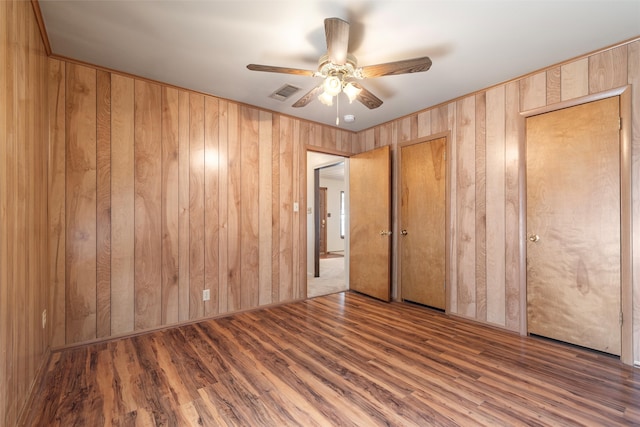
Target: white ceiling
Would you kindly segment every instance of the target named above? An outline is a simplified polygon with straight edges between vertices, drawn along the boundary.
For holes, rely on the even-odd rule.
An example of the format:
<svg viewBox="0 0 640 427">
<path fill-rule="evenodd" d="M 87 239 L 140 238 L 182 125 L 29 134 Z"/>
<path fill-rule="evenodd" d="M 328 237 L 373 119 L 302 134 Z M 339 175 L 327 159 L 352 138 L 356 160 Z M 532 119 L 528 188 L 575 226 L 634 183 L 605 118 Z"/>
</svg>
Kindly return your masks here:
<svg viewBox="0 0 640 427">
<path fill-rule="evenodd" d="M 343 0 L 319 1 L 216 0 L 92 1 L 64 0 L 39 0 L 53 54 L 62 56 L 322 123 L 335 125 L 337 108 L 324 106 L 316 100 L 301 109 L 290 107 L 296 100 L 318 84 L 318 78 L 251 71 L 245 68 L 250 63 L 316 70 L 318 57 L 326 52 L 323 19 L 337 16 L 351 23 L 350 50 L 363 66 L 429 55 L 434 65 L 426 72 L 364 80 L 362 84 L 385 102 L 380 108 L 371 110 L 356 102 L 350 105 L 345 98 L 340 100 L 339 115 L 354 114 L 357 120 L 349 125 L 341 119 L 340 127 L 351 130 L 361 130 L 640 35 L 640 0 L 561 1 L 533 0 L 496 1 L 484 0 L 467 1 L 449 0 L 398 1 L 380 0 L 359 1 Z M 285 84 L 301 87 L 300 91 L 284 102 L 269 98 L 270 94 Z"/>
</svg>

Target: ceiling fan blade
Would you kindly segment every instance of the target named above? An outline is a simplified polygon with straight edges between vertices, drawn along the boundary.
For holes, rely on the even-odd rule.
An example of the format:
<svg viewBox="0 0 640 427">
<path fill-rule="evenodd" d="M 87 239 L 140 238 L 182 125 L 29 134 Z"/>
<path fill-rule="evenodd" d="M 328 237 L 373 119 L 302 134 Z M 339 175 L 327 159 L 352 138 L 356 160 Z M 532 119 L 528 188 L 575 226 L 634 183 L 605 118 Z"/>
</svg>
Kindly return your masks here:
<svg viewBox="0 0 640 427">
<path fill-rule="evenodd" d="M 420 57 L 422 58 L 417 58 L 399 61 L 367 66 L 361 68 L 361 73 L 364 78 L 369 78 L 409 73 L 422 72 L 429 70 L 432 64 L 432 62 L 429 57 Z"/>
<path fill-rule="evenodd" d="M 321 93 L 323 89 L 323 84 L 320 84 L 320 85 L 314 88 L 303 96 L 297 101 L 291 106 L 293 107 L 304 107 Z"/>
<path fill-rule="evenodd" d="M 259 71 L 279 73 L 299 75 L 306 76 L 313 76 L 316 72 L 308 70 L 293 68 L 272 66 L 255 64 L 250 64 L 246 66 L 250 70 L 255 71 Z"/>
<path fill-rule="evenodd" d="M 360 90 L 360 91 L 356 98 L 357 100 L 370 109 L 375 109 L 382 105 L 383 101 L 378 98 L 372 93 L 357 83 L 352 82 L 351 84 Z"/>
<path fill-rule="evenodd" d="M 349 23 L 339 18 L 328 18 L 324 20 L 325 27 L 325 31 L 327 46 L 327 53 L 330 61 L 334 64 L 339 65 L 343 65 L 346 63 L 348 50 L 349 36 Z"/>
</svg>

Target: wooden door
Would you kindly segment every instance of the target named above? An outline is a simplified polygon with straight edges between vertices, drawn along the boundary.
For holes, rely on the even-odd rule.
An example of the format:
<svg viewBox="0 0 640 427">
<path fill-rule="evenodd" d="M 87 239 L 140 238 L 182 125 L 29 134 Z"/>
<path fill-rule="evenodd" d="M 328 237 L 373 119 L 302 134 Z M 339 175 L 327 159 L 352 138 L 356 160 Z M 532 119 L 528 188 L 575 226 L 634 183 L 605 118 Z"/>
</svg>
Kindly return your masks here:
<svg viewBox="0 0 640 427">
<path fill-rule="evenodd" d="M 528 118 L 526 126 L 527 136 L 527 302 L 528 332 L 618 355 L 621 350 L 620 300 L 621 294 L 619 127 L 619 97 L 614 97 Z"/>
<path fill-rule="evenodd" d="M 349 185 L 350 203 L 349 221 L 350 239 L 349 269 L 350 289 L 386 301 L 390 301 L 390 273 L 391 219 L 390 198 L 391 168 L 389 146 L 376 149 L 350 157 Z"/>
<path fill-rule="evenodd" d="M 401 166 L 401 213 L 400 257 L 400 275 L 402 296 L 403 300 L 415 302 L 439 309 L 445 309 L 445 270 L 446 250 L 445 245 L 446 181 L 446 137 L 435 140 L 409 145 L 402 147 L 400 156 Z"/>
<path fill-rule="evenodd" d="M 320 257 L 325 257 L 327 253 L 327 187 L 319 187 L 319 202 L 318 211 L 320 216 L 319 231 L 319 251 Z"/>
</svg>

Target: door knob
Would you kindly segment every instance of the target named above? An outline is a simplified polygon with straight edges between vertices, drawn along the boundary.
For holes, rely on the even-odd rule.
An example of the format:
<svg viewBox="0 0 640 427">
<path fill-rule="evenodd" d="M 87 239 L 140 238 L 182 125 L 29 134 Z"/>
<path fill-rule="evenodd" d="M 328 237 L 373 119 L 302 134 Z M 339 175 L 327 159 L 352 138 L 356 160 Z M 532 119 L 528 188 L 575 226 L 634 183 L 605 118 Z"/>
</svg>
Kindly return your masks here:
<svg viewBox="0 0 640 427">
<path fill-rule="evenodd" d="M 538 241 L 541 238 L 536 234 L 531 234 L 530 236 L 529 234 L 528 240 L 534 243 Z"/>
<path fill-rule="evenodd" d="M 389 231 L 381 230 L 380 233 L 381 236 L 385 236 L 386 234 L 388 236 L 392 234 L 392 231 Z"/>
<path fill-rule="evenodd" d="M 401 230 L 401 234 L 404 236 L 406 236 L 408 233 L 406 229 L 402 229 L 404 230 Z"/>
</svg>

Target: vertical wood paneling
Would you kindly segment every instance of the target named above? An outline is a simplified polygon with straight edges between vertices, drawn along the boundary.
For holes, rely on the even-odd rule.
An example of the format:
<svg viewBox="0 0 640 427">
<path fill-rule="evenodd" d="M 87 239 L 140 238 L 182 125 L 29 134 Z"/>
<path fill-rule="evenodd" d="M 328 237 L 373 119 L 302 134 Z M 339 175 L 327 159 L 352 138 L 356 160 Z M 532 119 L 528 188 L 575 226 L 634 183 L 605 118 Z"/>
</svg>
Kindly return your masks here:
<svg viewBox="0 0 640 427">
<path fill-rule="evenodd" d="M 272 260 L 273 238 L 272 220 L 273 186 L 272 178 L 273 172 L 273 152 L 272 148 L 273 144 L 273 114 L 261 111 L 259 118 L 259 195 L 258 207 L 259 213 L 259 305 L 271 304 L 272 300 Z"/>
<path fill-rule="evenodd" d="M 227 222 L 228 226 L 227 245 L 227 310 L 232 311 L 239 310 L 242 304 L 241 285 L 241 227 L 241 182 L 242 178 L 241 163 L 241 146 L 239 136 L 238 104 L 228 103 L 228 144 L 227 149 L 228 163 L 227 212 Z"/>
<path fill-rule="evenodd" d="M 218 313 L 219 305 L 219 268 L 218 264 L 219 258 L 219 213 L 218 209 L 219 193 L 219 179 L 218 175 L 219 163 L 218 149 L 219 141 L 219 128 L 218 124 L 219 110 L 219 100 L 208 95 L 205 99 L 205 114 L 204 118 L 205 130 L 205 177 L 204 188 L 205 210 L 205 227 L 203 231 L 205 235 L 205 257 L 204 261 L 205 271 L 205 288 L 210 290 L 210 301 L 204 302 L 204 315 L 209 316 Z"/>
<path fill-rule="evenodd" d="M 417 135 L 417 115 L 411 115 L 398 120 L 397 141 L 399 143 L 416 139 Z"/>
<path fill-rule="evenodd" d="M 640 40 L 628 45 L 628 83 L 632 85 L 631 90 L 632 105 L 631 110 L 636 112 L 633 116 L 631 126 L 632 130 L 631 151 L 631 175 L 632 187 L 636 185 L 636 191 L 632 191 L 632 210 L 633 214 L 632 223 L 632 272 L 633 293 L 634 299 L 633 303 L 634 327 L 633 339 L 634 351 L 634 361 L 637 365 L 640 360 L 640 214 L 640 193 L 637 189 L 637 185 L 640 185 L 640 114 L 636 114 L 640 109 Z"/>
<path fill-rule="evenodd" d="M 561 101 L 561 67 L 555 67 L 546 71 L 546 105 L 557 103 Z"/>
<path fill-rule="evenodd" d="M 14 338 L 22 322 L 15 306 L 16 294 L 21 290 L 15 280 L 16 258 L 15 248 L 17 243 L 16 229 L 16 196 L 17 184 L 15 163 L 17 147 L 19 143 L 16 126 L 17 117 L 16 104 L 17 97 L 15 80 L 17 72 L 15 62 L 16 46 L 25 41 L 17 40 L 15 3 L 7 2 L 2 5 L 2 10 L 6 12 L 5 22 L 7 27 L 1 32 L 3 39 L 2 47 L 7 51 L 1 56 L 7 71 L 0 73 L 0 78 L 6 79 L 2 88 L 6 101 L 2 102 L 3 112 L 1 120 L 5 120 L 4 126 L 0 130 L 2 137 L 0 148 L 3 159 L 3 167 L 0 171 L 3 191 L 0 195 L 0 214 L 2 218 L 3 238 L 0 244 L 3 249 L 0 259 L 3 267 L 0 274 L 3 281 L 0 285 L 0 294 L 4 298 L 0 300 L 1 340 L 2 350 L 0 354 L 5 363 L 0 367 L 2 378 L 0 398 L 4 404 L 1 408 L 2 421 L 15 423 L 19 406 L 26 397 L 17 393 L 17 385 L 21 376 L 17 368 L 19 358 L 23 356 L 14 347 Z"/>
<path fill-rule="evenodd" d="M 589 93 L 596 93 L 622 86 L 627 84 L 627 44 L 619 47 L 607 50 L 589 57 Z"/>
<path fill-rule="evenodd" d="M 293 211 L 292 201 L 293 195 L 292 175 L 293 167 L 293 121 L 291 118 L 280 116 L 279 173 L 279 215 L 280 219 L 279 228 L 279 301 L 286 301 L 292 299 L 293 295 L 293 264 L 292 259 L 293 255 L 292 251 L 293 241 L 292 233 L 293 221 L 292 215 Z"/>
<path fill-rule="evenodd" d="M 301 158 L 305 157 L 305 166 L 306 164 L 306 156 L 301 156 L 301 148 L 299 120 L 293 120 L 293 141 L 292 164 L 292 203 L 298 203 L 298 208 L 296 212 L 291 205 L 292 225 L 292 278 L 293 282 L 292 287 L 292 298 L 296 299 L 302 297 L 306 297 L 306 293 L 302 296 L 301 281 L 301 277 L 306 277 L 306 267 L 302 268 L 306 261 L 306 256 L 303 258 L 304 250 L 301 249 L 306 246 L 301 244 L 300 216 L 299 212 L 304 196 L 300 191 L 301 171 L 300 167 L 301 163 Z M 329 134 L 335 137 L 335 132 L 329 132 Z M 333 145 L 335 148 L 335 139 Z M 303 165 L 302 171 L 305 170 Z"/>
<path fill-rule="evenodd" d="M 306 243 L 307 229 L 307 183 L 306 179 L 307 163 L 307 153 L 304 147 L 304 141 L 301 136 L 301 122 L 297 120 L 297 128 L 298 140 L 296 141 L 297 151 L 298 166 L 294 173 L 294 178 L 297 188 L 297 199 L 299 203 L 299 208 L 295 215 L 297 226 L 298 234 L 296 238 L 297 248 L 297 260 L 294 261 L 298 267 L 296 282 L 296 299 L 303 299 L 307 297 L 307 247 Z M 338 138 L 340 138 L 340 131 L 338 131 Z"/>
<path fill-rule="evenodd" d="M 505 189 L 505 86 L 499 86 L 486 91 L 486 218 L 487 230 L 486 248 L 487 298 L 487 322 L 504 325 L 505 319 Z"/>
<path fill-rule="evenodd" d="M 450 238 L 451 242 L 448 246 L 448 250 L 449 262 L 447 274 L 447 287 L 449 291 L 448 309 L 454 312 L 458 311 L 458 303 L 457 264 L 457 252 L 453 242 L 457 242 L 457 237 L 458 231 L 456 226 L 457 222 L 457 199 L 455 190 L 457 187 L 457 159 L 458 148 L 457 135 L 455 131 L 456 115 L 455 103 L 449 103 L 446 107 L 446 125 L 443 120 L 440 125 L 444 125 L 444 129 L 451 132 L 451 141 L 448 145 L 450 160 L 448 164 L 449 168 L 449 179 L 450 185 L 448 189 L 449 203 L 448 207 L 449 211 L 448 217 L 449 221 Z"/>
<path fill-rule="evenodd" d="M 66 195 L 66 304 L 66 334 L 67 342 L 76 342 L 90 340 L 96 337 L 96 143 L 96 70 L 86 67 L 67 63 L 66 78 L 67 95 L 66 100 Z"/>
<path fill-rule="evenodd" d="M 27 126 L 26 133 L 27 139 L 37 143 L 25 145 L 26 183 L 26 220 L 27 224 L 26 243 L 26 255 L 28 263 L 41 267 L 40 258 L 40 252 L 37 247 L 39 240 L 38 236 L 41 222 L 39 220 L 41 210 L 44 206 L 40 201 L 40 192 L 44 189 L 38 184 L 42 183 L 39 159 L 43 152 L 41 145 L 44 140 L 36 124 L 38 112 L 36 107 L 31 108 L 26 104 Z M 26 310 L 28 319 L 26 331 L 30 325 L 37 325 L 40 319 L 39 314 L 45 306 L 41 302 L 42 297 L 39 291 L 40 277 L 41 272 L 40 268 L 25 268 L 27 279 L 24 306 Z M 26 29 L 28 40 L 28 45 L 25 49 L 26 61 L 26 88 L 25 92 L 27 99 L 31 99 L 40 94 L 38 90 L 37 61 L 33 47 L 36 39 L 33 28 L 28 25 L 26 16 L 23 25 Z M 23 351 L 29 355 L 25 366 L 27 377 L 35 373 L 37 361 L 33 354 L 29 354 L 29 349 L 38 350 L 42 334 L 24 334 L 25 337 Z M 29 384 L 24 384 L 24 392 L 28 394 Z M 38 210 L 31 209 L 30 206 L 39 206 Z M 27 15 L 31 13 L 27 10 Z"/>
<path fill-rule="evenodd" d="M 359 151 L 357 152 L 362 152 L 371 150 L 375 148 L 375 133 L 377 128 L 372 128 L 359 133 L 359 141 L 360 139 L 359 147 Z"/>
<path fill-rule="evenodd" d="M 462 99 L 456 103 L 456 136 L 457 148 L 456 182 L 457 230 L 456 234 L 457 268 L 457 301 L 458 313 L 467 317 L 476 317 L 476 282 L 475 271 L 476 267 L 475 226 L 476 219 L 475 204 L 475 180 L 476 176 L 475 163 L 476 130 L 475 113 L 476 109 L 475 97 L 471 96 Z"/>
<path fill-rule="evenodd" d="M 427 111 L 425 112 L 421 112 L 417 114 L 417 136 L 418 138 L 427 136 L 432 134 L 431 129 L 431 114 Z"/>
<path fill-rule="evenodd" d="M 272 227 L 272 242 L 271 265 L 272 269 L 271 292 L 271 301 L 280 301 L 280 150 L 281 124 L 280 115 L 274 115 L 272 121 L 273 126 L 272 135 L 273 144 L 272 149 L 272 203 L 271 207 Z"/>
<path fill-rule="evenodd" d="M 519 185 L 520 181 L 520 143 L 524 138 L 524 120 L 519 114 L 519 81 L 506 84 L 505 103 L 505 116 L 506 120 L 505 137 L 505 266 L 505 325 L 509 330 L 518 331 L 520 320 L 520 245 L 522 237 L 520 230 L 521 210 Z"/>
<path fill-rule="evenodd" d="M 352 147 L 352 151 L 353 153 L 357 153 L 365 151 L 363 148 L 365 146 L 366 140 L 365 136 L 369 130 L 365 130 L 358 133 L 356 135 L 353 141 Z"/>
<path fill-rule="evenodd" d="M 111 266 L 111 334 L 122 334 L 134 330 L 134 208 L 135 204 L 134 179 L 134 85 L 133 79 L 113 74 L 111 82 L 111 137 L 111 220 L 112 234 L 111 245 L 112 249 Z"/>
<path fill-rule="evenodd" d="M 27 384 L 19 380 L 26 377 L 29 357 L 26 353 L 27 347 L 24 332 L 27 328 L 29 323 L 29 316 L 27 304 L 27 291 L 30 291 L 27 274 L 23 265 L 29 262 L 26 243 L 28 230 L 27 207 L 28 201 L 27 196 L 27 145 L 18 143 L 22 140 L 28 141 L 30 136 L 28 132 L 29 125 L 27 116 L 28 112 L 26 102 L 21 101 L 27 99 L 27 72 L 28 68 L 25 51 L 28 47 L 26 28 L 23 24 L 25 16 L 25 10 L 22 4 L 17 4 L 15 9 L 16 25 L 15 29 L 17 40 L 23 40 L 24 44 L 18 44 L 15 49 L 14 63 L 17 71 L 14 77 L 14 92 L 15 100 L 14 111 L 16 115 L 14 123 L 14 132 L 13 181 L 15 185 L 13 202 L 15 207 L 13 211 L 15 215 L 13 223 L 15 237 L 12 251 L 14 255 L 13 274 L 13 281 L 23 289 L 16 289 L 12 299 L 12 303 L 16 311 L 18 321 L 15 325 L 11 344 L 16 364 L 15 368 L 18 375 L 14 380 L 14 392 L 20 395 L 26 395 Z M 19 354 L 26 357 L 19 358 Z"/>
<path fill-rule="evenodd" d="M 302 127 L 302 131 L 309 145 L 315 146 L 319 146 L 319 136 L 318 136 L 315 124 L 310 122 L 305 122 Z"/>
<path fill-rule="evenodd" d="M 12 319 L 10 315 L 9 288 L 9 280 L 7 256 L 10 244 L 8 240 L 9 219 L 8 192 L 9 182 L 7 174 L 8 166 L 8 122 L 14 119 L 6 114 L 10 103 L 7 93 L 8 86 L 11 81 L 7 73 L 12 69 L 7 67 L 9 46 L 6 30 L 0 30 L 0 81 L 0 90 L 6 97 L 4 101 L 0 101 L 0 236 L 4 236 L 0 241 L 0 345 L 3 349 L 0 353 L 0 376 L 4 379 L 0 383 L 0 421 L 7 423 L 15 423 L 15 419 L 9 417 L 10 407 L 20 405 L 21 396 L 14 396 L 15 402 L 10 398 L 7 379 L 11 375 L 8 365 L 12 361 L 12 356 L 7 350 L 9 344 Z M 8 10 L 10 5 L 3 1 L 0 5 L 0 24 L 5 28 L 9 26 Z M 51 81 L 50 86 L 56 87 L 56 80 L 51 71 L 48 77 Z M 53 234 L 50 222 L 49 227 L 49 235 Z M 55 109 L 49 109 L 52 116 Z"/>
<path fill-rule="evenodd" d="M 189 173 L 189 261 L 189 319 L 201 318 L 204 314 L 203 292 L 204 288 L 204 267 L 205 235 L 203 231 L 205 226 L 204 197 L 205 152 L 204 139 L 204 96 L 192 93 L 189 97 L 190 120 L 189 143 L 190 156 Z"/>
<path fill-rule="evenodd" d="M 39 285 L 44 291 L 38 293 L 40 307 L 35 313 L 36 319 L 42 309 L 47 309 L 47 318 L 50 318 L 52 311 L 50 307 L 50 295 L 52 291 L 49 273 L 49 265 L 50 259 L 48 249 L 50 247 L 48 239 L 48 212 L 47 208 L 48 198 L 48 169 L 49 155 L 48 146 L 49 129 L 47 125 L 49 106 L 47 97 L 48 93 L 48 58 L 41 49 L 42 45 L 39 29 L 33 26 L 34 37 L 31 51 L 37 58 L 36 64 L 37 70 L 36 92 L 33 99 L 37 100 L 36 104 L 39 110 L 35 119 L 34 127 L 38 133 L 36 139 L 39 143 L 40 164 L 38 166 L 40 174 L 40 180 L 35 182 L 39 189 L 41 203 L 38 210 L 40 214 L 38 232 L 35 251 L 39 254 Z M 47 325 L 42 329 L 40 339 L 40 347 L 30 353 L 36 362 L 40 359 L 44 363 L 44 357 L 50 349 L 50 342 L 51 332 L 50 321 L 47 321 Z M 34 372 L 38 373 L 38 363 Z M 37 319 L 34 325 L 38 325 Z"/>
<path fill-rule="evenodd" d="M 41 328 L 40 314 L 61 296 L 64 304 L 64 293 L 53 294 L 49 268 L 50 235 L 64 237 L 56 240 L 56 248 L 64 251 L 65 231 L 65 216 L 64 191 L 66 185 L 64 169 L 65 108 L 64 99 L 65 74 L 59 65 L 49 76 L 47 60 L 30 2 L 8 1 L 0 5 L 0 425 L 18 425 L 18 417 L 24 412 L 30 389 L 47 355 L 50 340 L 49 327 Z M 61 161 L 52 172 L 56 180 L 54 187 L 63 200 L 62 204 L 52 203 L 54 221 L 47 223 L 48 161 L 54 157 Z M 65 257 L 63 252 L 60 256 L 63 267 L 58 271 L 51 265 L 51 272 L 56 272 L 59 288 L 63 293 L 65 286 Z M 46 110 L 49 103 L 48 80 L 51 80 L 51 91 L 56 102 L 62 102 L 62 107 L 53 109 L 49 118 Z M 57 150 L 48 158 L 49 134 Z M 64 339 L 65 319 L 61 320 L 62 333 L 56 333 L 56 339 Z"/>
<path fill-rule="evenodd" d="M 190 263 L 190 214 L 189 206 L 190 202 L 190 166 L 190 150 L 189 146 L 190 120 L 189 93 L 184 91 L 180 91 L 178 102 L 178 145 L 179 149 L 178 180 L 179 191 L 178 200 L 179 206 L 178 229 L 178 241 L 179 251 L 178 266 L 179 270 L 178 283 L 178 287 L 179 299 L 178 303 L 179 315 L 179 320 L 184 321 L 189 319 L 190 293 L 190 273 L 189 269 Z"/>
<path fill-rule="evenodd" d="M 218 301 L 219 307 L 218 311 L 221 313 L 228 311 L 228 181 L 229 183 L 228 173 L 228 101 L 219 100 L 219 204 L 218 208 L 219 218 L 219 290 Z"/>
<path fill-rule="evenodd" d="M 394 131 L 394 123 L 390 122 L 382 125 L 377 128 L 378 132 L 378 137 L 376 141 L 376 148 L 384 146 L 392 146 L 394 138 L 396 138 L 396 134 Z"/>
<path fill-rule="evenodd" d="M 240 111 L 240 126 L 241 154 L 240 165 L 242 172 L 240 193 L 241 201 L 241 258 L 241 307 L 245 309 L 259 305 L 259 194 L 260 183 L 259 162 L 259 122 L 260 114 L 256 108 L 242 107 Z"/>
<path fill-rule="evenodd" d="M 334 128 L 332 128 L 315 124 L 314 126 L 317 128 L 321 137 L 319 144 L 320 147 L 327 148 L 335 151 L 338 147 L 336 138 L 337 134 L 337 130 Z M 299 121 L 297 120 L 294 122 L 299 125 Z"/>
<path fill-rule="evenodd" d="M 547 77 L 547 72 L 540 72 L 524 78 L 520 82 L 520 99 L 521 101 L 520 110 L 525 111 L 541 107 L 546 105 L 547 93 L 546 89 Z"/>
<path fill-rule="evenodd" d="M 476 95 L 475 125 L 476 123 L 475 137 L 476 141 L 475 152 L 475 233 L 476 244 L 475 246 L 476 264 L 475 276 L 476 284 L 476 318 L 482 321 L 486 321 L 487 315 L 487 308 L 486 304 L 487 294 L 486 265 L 486 150 L 486 92 Z"/>
<path fill-rule="evenodd" d="M 347 153 L 352 153 L 352 138 L 354 134 L 350 132 L 338 130 L 337 135 L 337 150 Z M 302 123 L 300 125 L 302 128 Z"/>
<path fill-rule="evenodd" d="M 97 71 L 97 146 L 96 163 L 97 171 L 96 210 L 97 228 L 96 235 L 97 301 L 97 337 L 108 337 L 111 333 L 111 189 L 111 78 L 110 73 L 103 71 Z"/>
<path fill-rule="evenodd" d="M 135 159 L 135 252 L 134 256 L 135 276 L 135 329 L 146 329 L 161 325 L 162 289 L 162 241 L 161 237 L 162 223 L 162 176 L 161 161 L 162 157 L 161 122 L 162 115 L 161 102 L 162 98 L 160 86 L 142 81 L 137 79 L 135 83 L 134 112 L 135 127 L 134 131 L 135 145 L 134 153 Z"/>
<path fill-rule="evenodd" d="M 171 324 L 179 321 L 179 196 L 180 191 L 179 182 L 179 94 L 178 90 L 162 86 L 162 133 L 161 137 L 162 151 L 161 207 L 162 219 L 161 227 L 162 231 L 162 287 L 161 291 L 162 303 L 162 324 Z"/>
<path fill-rule="evenodd" d="M 589 92 L 589 62 L 588 58 L 584 58 L 561 66 L 561 99 L 562 101 L 587 95 Z"/>
<path fill-rule="evenodd" d="M 66 171 L 65 128 L 65 72 L 66 68 L 65 63 L 58 60 L 49 59 L 49 68 L 48 96 L 49 102 L 49 185 L 48 194 L 49 236 L 50 279 L 52 288 L 51 292 L 50 309 L 51 346 L 55 348 L 63 346 L 66 340 L 65 335 L 65 300 L 66 237 L 65 182 Z"/>
<path fill-rule="evenodd" d="M 431 133 L 434 134 L 449 131 L 448 122 L 448 104 L 430 110 L 431 114 Z"/>
</svg>

